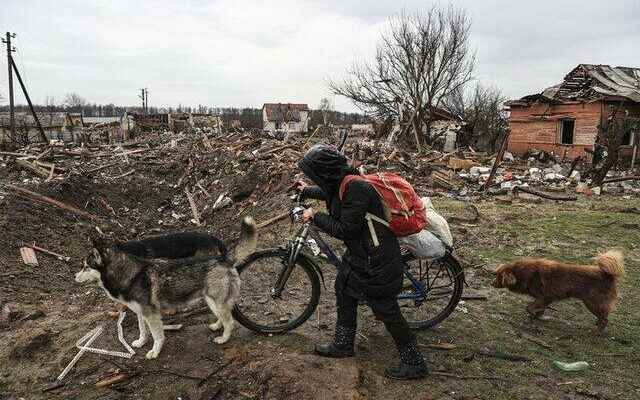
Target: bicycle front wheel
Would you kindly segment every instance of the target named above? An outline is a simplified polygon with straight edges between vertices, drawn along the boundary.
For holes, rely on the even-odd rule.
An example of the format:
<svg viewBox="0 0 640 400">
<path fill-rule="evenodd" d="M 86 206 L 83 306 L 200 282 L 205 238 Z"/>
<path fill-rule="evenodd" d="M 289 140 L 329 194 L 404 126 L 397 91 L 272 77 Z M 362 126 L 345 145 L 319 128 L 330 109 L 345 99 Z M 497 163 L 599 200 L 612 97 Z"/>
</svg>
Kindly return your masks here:
<svg viewBox="0 0 640 400">
<path fill-rule="evenodd" d="M 444 257 L 434 260 L 419 260 L 409 254 L 402 256 L 407 266 L 407 272 L 405 276 L 403 290 L 397 298 L 403 315 L 411 328 L 416 330 L 430 328 L 435 326 L 447 318 L 455 309 L 462 295 L 464 283 L 464 273 L 458 262 L 451 254 L 447 253 Z"/>
<path fill-rule="evenodd" d="M 242 325 L 254 332 L 280 334 L 294 329 L 302 324 L 312 315 L 318 304 L 320 295 L 320 281 L 318 275 L 308 259 L 304 255 L 300 254 L 281 294 L 277 297 L 272 295 L 272 290 L 279 276 L 287 267 L 289 252 L 279 248 L 257 251 L 251 257 L 237 268 L 241 279 L 240 299 L 234 308 L 233 313 L 235 319 Z"/>
</svg>

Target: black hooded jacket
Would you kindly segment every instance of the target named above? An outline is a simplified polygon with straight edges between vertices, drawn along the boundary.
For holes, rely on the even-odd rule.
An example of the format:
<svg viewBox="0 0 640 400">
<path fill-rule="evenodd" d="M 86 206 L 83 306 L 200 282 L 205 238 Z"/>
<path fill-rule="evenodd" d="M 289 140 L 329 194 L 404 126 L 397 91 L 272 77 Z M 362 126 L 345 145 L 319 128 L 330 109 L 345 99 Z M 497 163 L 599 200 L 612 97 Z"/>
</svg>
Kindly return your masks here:
<svg viewBox="0 0 640 400">
<path fill-rule="evenodd" d="M 358 170 L 348 167 L 346 158 L 332 147 L 325 145 L 315 145 L 308 151 L 298 165 L 308 178 L 318 186 L 304 188 L 303 197 L 325 200 L 328 213 L 317 212 L 314 217 L 314 224 L 324 232 L 344 242 L 347 248 L 343 258 L 343 266 L 337 278 L 337 288 L 349 290 L 354 294 L 363 294 L 367 297 L 376 298 L 396 296 L 401 289 L 402 283 L 403 266 L 399 245 L 396 237 L 386 226 L 373 222 L 379 242 L 378 247 L 374 246 L 365 217 L 367 212 L 384 219 L 383 206 L 377 193 L 373 187 L 364 181 L 358 180 L 349 183 L 341 201 L 338 194 L 341 181 L 348 175 L 358 174 Z"/>
</svg>

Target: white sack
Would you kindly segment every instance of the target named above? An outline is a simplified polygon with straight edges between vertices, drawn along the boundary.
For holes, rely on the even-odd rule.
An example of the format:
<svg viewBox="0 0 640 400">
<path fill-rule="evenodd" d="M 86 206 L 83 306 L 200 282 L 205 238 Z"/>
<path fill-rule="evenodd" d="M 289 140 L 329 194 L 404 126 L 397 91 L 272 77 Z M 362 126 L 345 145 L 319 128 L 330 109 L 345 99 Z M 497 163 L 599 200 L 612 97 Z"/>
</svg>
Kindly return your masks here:
<svg viewBox="0 0 640 400">
<path fill-rule="evenodd" d="M 425 229 L 415 234 L 405 237 L 399 238 L 400 245 L 408 249 L 415 257 L 422 259 L 436 259 L 444 256 L 446 250 L 444 244 L 432 233 Z"/>
<path fill-rule="evenodd" d="M 433 205 L 429 197 L 423 197 L 422 200 L 426 209 L 427 223 L 426 229 L 442 240 L 448 247 L 453 247 L 453 238 L 448 224 L 445 218 L 438 214 Z"/>
</svg>

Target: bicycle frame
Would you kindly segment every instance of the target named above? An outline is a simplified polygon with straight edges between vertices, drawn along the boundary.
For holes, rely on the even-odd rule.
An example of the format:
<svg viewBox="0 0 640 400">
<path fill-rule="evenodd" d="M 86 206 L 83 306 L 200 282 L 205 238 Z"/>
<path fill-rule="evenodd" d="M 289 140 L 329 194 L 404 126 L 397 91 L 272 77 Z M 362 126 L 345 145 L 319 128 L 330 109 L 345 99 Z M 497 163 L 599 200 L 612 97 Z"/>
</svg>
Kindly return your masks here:
<svg viewBox="0 0 640 400">
<path fill-rule="evenodd" d="M 327 262 L 339 269 L 342 267 L 342 260 L 334 251 L 330 245 L 324 240 L 316 228 L 310 222 L 305 222 L 290 243 L 290 252 L 286 267 L 282 269 L 271 292 L 272 297 L 279 297 L 284 289 L 286 283 L 289 278 L 294 267 L 297 259 L 303 247 L 307 245 L 307 240 L 309 236 L 315 241 L 319 248 L 321 253 L 326 256 Z M 427 293 L 424 284 L 418 280 L 405 268 L 404 274 L 409 280 L 415 290 L 412 293 L 398 294 L 398 300 L 410 300 L 421 301 L 425 298 Z"/>
</svg>

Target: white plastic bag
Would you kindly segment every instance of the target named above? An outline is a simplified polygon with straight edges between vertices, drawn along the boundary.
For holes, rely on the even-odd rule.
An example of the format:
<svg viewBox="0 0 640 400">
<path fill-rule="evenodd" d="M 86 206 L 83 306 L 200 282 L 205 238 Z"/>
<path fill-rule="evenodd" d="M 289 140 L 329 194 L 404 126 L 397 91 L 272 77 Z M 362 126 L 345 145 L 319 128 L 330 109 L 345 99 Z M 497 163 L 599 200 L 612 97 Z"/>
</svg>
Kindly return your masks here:
<svg viewBox="0 0 640 400">
<path fill-rule="evenodd" d="M 400 245 L 406 248 L 416 257 L 420 259 L 436 259 L 444 256 L 446 250 L 444 245 L 441 240 L 432 233 L 425 229 L 415 234 L 400 238 L 399 239 Z"/>
<path fill-rule="evenodd" d="M 442 240 L 448 247 L 453 247 L 453 238 L 448 224 L 445 218 L 438 214 L 433 205 L 429 197 L 423 197 L 422 200 L 426 209 L 427 223 L 426 229 Z"/>
</svg>

